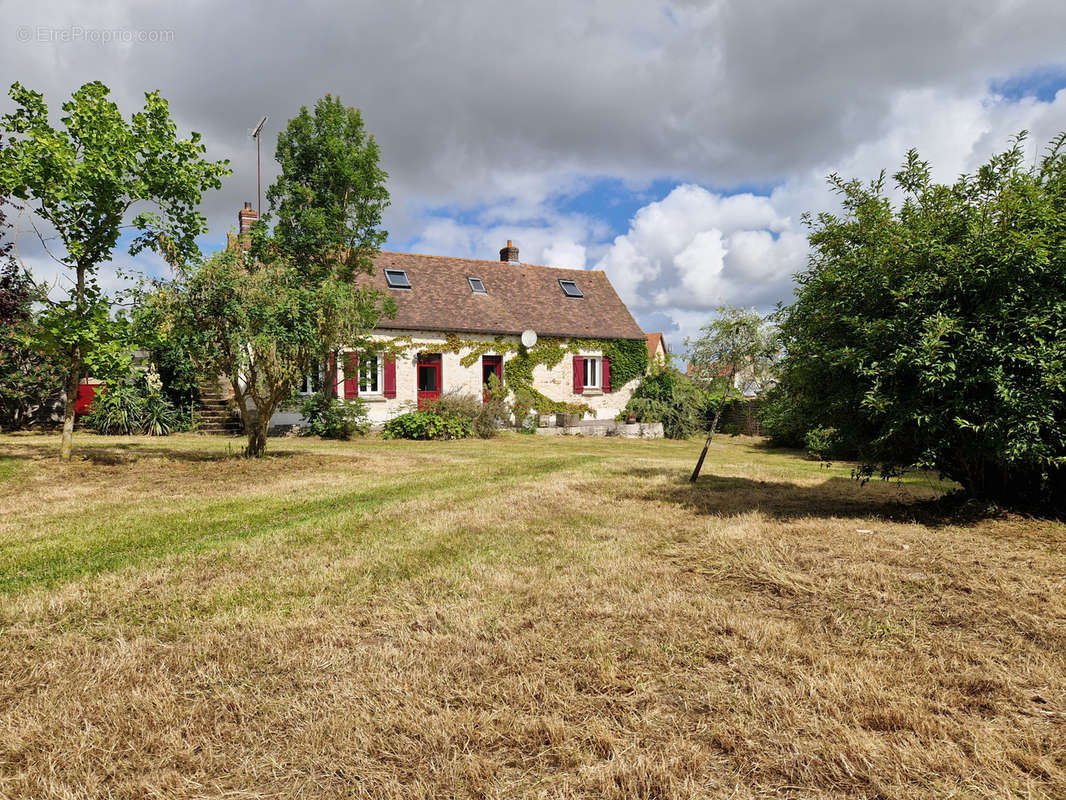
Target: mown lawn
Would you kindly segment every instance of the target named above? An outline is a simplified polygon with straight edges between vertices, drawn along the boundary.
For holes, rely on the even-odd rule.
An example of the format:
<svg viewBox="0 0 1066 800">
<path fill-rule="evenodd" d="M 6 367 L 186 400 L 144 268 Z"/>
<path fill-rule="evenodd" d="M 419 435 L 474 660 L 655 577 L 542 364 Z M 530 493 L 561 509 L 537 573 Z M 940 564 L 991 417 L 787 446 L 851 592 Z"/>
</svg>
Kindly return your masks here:
<svg viewBox="0 0 1066 800">
<path fill-rule="evenodd" d="M 937 519 L 912 504 L 944 489 L 923 475 L 899 484 L 851 482 L 848 465 L 822 466 L 743 438 L 717 440 L 697 485 L 686 482 L 699 443 L 510 436 L 490 440 L 443 443 L 277 439 L 261 462 L 235 457 L 240 441 L 185 435 L 156 440 L 77 436 L 75 463 L 58 465 L 54 436 L 0 435 L 0 797 L 604 797 L 609 798 L 1066 797 L 1066 525 L 1009 516 L 970 524 Z"/>
</svg>

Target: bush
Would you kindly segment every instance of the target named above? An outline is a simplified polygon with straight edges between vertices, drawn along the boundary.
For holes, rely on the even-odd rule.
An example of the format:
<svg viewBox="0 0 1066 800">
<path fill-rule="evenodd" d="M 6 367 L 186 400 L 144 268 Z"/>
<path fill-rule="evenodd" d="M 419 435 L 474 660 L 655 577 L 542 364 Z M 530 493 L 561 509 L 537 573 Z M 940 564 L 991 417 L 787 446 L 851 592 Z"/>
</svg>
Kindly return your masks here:
<svg viewBox="0 0 1066 800">
<path fill-rule="evenodd" d="M 481 405 L 478 414 L 473 421 L 474 434 L 481 438 L 492 438 L 500 427 L 506 424 L 510 414 L 506 401 L 507 390 L 496 375 L 491 375 L 488 384 L 484 401 Z"/>
<path fill-rule="evenodd" d="M 708 413 L 713 414 L 711 396 L 674 368 L 660 368 L 645 376 L 634 392 L 623 413 L 636 415 L 639 422 L 662 422 L 666 438 L 685 439 L 709 427 Z"/>
<path fill-rule="evenodd" d="M 136 435 L 165 436 L 181 428 L 184 418 L 162 392 L 162 385 L 158 375 L 151 369 L 129 382 L 108 382 L 98 391 L 84 420 L 87 426 L 104 435 Z"/>
<path fill-rule="evenodd" d="M 537 413 L 538 399 L 533 393 L 526 389 L 520 387 L 515 393 L 513 402 L 510 408 L 510 413 L 513 417 L 515 426 L 518 431 L 524 433 L 534 433 L 537 425 Z"/>
<path fill-rule="evenodd" d="M 808 455 L 812 458 L 824 461 L 837 457 L 841 449 L 838 431 L 834 428 L 824 427 L 817 427 L 807 432 L 804 440 Z"/>
<path fill-rule="evenodd" d="M 159 393 L 153 392 L 143 398 L 142 413 L 140 423 L 141 431 L 150 436 L 167 436 L 178 426 L 178 412 L 169 401 Z"/>
<path fill-rule="evenodd" d="M 404 414 L 389 421 L 385 424 L 382 436 L 388 439 L 436 440 L 459 439 L 469 437 L 473 431 L 470 419 L 453 415 L 445 415 L 427 410 L 421 410 Z"/>
<path fill-rule="evenodd" d="M 356 434 L 365 434 L 369 429 L 365 403 L 357 399 L 343 400 L 330 397 L 323 392 L 318 392 L 307 397 L 301 405 L 300 412 L 308 423 L 303 435 L 314 435 L 324 438 L 346 440 L 350 439 Z"/>
<path fill-rule="evenodd" d="M 1066 512 L 1066 306 L 1066 133 L 1054 139 L 1041 160 L 1029 162 L 1020 142 L 950 185 L 934 184 L 929 166 L 912 151 L 894 177 L 902 202 L 890 201 L 883 176 L 869 184 L 830 178 L 841 197 L 842 214 L 818 214 L 810 232 L 811 253 L 808 268 L 797 276 L 797 300 L 780 314 L 784 352 L 780 386 L 808 431 L 833 428 L 859 461 L 858 477 L 892 477 L 909 468 L 928 468 L 958 482 L 972 498 L 1019 509 Z"/>
<path fill-rule="evenodd" d="M 109 435 L 133 435 L 141 432 L 141 424 L 145 403 L 143 395 L 135 386 L 124 383 L 106 384 L 98 389 L 84 420 L 85 424 L 100 434 Z"/>
<path fill-rule="evenodd" d="M 456 392 L 446 392 L 437 400 L 424 409 L 444 417 L 458 417 L 469 421 L 472 433 L 480 438 L 492 438 L 500 425 L 506 422 L 508 415 L 508 409 L 503 399 L 505 391 L 497 378 L 492 375 L 485 398 L 480 398 L 466 393 Z"/>
</svg>

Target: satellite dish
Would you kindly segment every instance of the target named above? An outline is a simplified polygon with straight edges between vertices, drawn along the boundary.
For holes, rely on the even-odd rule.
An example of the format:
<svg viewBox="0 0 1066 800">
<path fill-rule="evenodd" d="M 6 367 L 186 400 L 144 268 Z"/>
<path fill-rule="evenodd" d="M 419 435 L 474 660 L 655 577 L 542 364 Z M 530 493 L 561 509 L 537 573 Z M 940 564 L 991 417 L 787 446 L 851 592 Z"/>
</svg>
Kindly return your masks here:
<svg viewBox="0 0 1066 800">
<path fill-rule="evenodd" d="M 524 330 L 521 335 L 521 344 L 528 349 L 534 346 L 537 342 L 537 336 L 536 332 L 530 329 Z"/>
</svg>

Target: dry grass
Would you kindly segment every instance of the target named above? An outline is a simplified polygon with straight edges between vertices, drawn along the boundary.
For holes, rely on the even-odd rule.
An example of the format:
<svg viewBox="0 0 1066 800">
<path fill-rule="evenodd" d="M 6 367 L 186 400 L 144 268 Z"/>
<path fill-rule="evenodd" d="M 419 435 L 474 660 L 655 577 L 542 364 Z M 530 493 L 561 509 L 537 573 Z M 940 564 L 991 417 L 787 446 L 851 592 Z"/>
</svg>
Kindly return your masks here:
<svg viewBox="0 0 1066 800">
<path fill-rule="evenodd" d="M 1066 526 L 1011 517 L 968 525 L 916 520 L 909 503 L 938 491 L 928 480 L 857 487 L 841 465 L 829 471 L 745 439 L 720 439 L 696 487 L 685 482 L 698 444 L 520 437 L 450 443 L 277 441 L 271 458 L 252 463 L 227 455 L 227 440 L 181 436 L 159 441 L 78 437 L 83 460 L 62 468 L 52 460 L 52 438 L 0 435 L 0 797 L 602 797 L 607 798 L 1066 797 Z"/>
</svg>

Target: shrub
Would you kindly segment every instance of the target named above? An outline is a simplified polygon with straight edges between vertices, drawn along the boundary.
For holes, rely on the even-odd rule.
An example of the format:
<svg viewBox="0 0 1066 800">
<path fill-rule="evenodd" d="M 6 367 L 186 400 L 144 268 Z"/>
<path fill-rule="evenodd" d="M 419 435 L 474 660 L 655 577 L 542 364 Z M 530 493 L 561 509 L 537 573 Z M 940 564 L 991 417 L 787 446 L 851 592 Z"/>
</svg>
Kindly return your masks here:
<svg viewBox="0 0 1066 800">
<path fill-rule="evenodd" d="M 711 397 L 674 368 L 664 367 L 656 370 L 646 376 L 635 390 L 623 413 L 635 415 L 640 422 L 662 422 L 666 438 L 683 439 L 707 429 Z"/>
<path fill-rule="evenodd" d="M 833 428 L 859 461 L 858 477 L 892 477 L 909 468 L 933 469 L 959 483 L 972 498 L 1025 510 L 1066 511 L 1066 306 L 1066 133 L 1053 140 L 1041 160 L 1029 162 L 1019 139 L 1007 150 L 948 186 L 932 182 L 930 166 L 912 151 L 894 178 L 902 202 L 892 202 L 883 175 L 869 184 L 830 177 L 840 196 L 842 213 L 818 215 L 811 224 L 809 268 L 797 276 L 797 300 L 780 314 L 785 355 L 780 386 L 808 431 Z"/>
<path fill-rule="evenodd" d="M 369 429 L 365 403 L 358 399 L 344 400 L 333 398 L 320 391 L 307 397 L 301 405 L 300 412 L 308 423 L 303 435 L 315 435 L 323 438 L 347 440 L 356 434 L 365 434 Z"/>
<path fill-rule="evenodd" d="M 530 433 L 534 432 L 537 424 L 537 416 L 538 398 L 530 391 L 524 388 L 516 390 L 510 410 L 516 428 L 519 432 Z"/>
<path fill-rule="evenodd" d="M 452 415 L 447 416 L 428 410 L 420 410 L 401 415 L 387 422 L 384 427 L 382 436 L 388 439 L 436 440 L 459 439 L 469 437 L 473 431 L 470 419 Z"/>
<path fill-rule="evenodd" d="M 171 429 L 171 432 L 180 432 L 196 430 L 199 426 L 200 422 L 200 416 L 195 402 L 189 401 L 176 406 L 174 424 Z"/>
<path fill-rule="evenodd" d="M 97 391 L 85 420 L 86 425 L 102 435 L 132 435 L 140 433 L 145 403 L 143 395 L 135 386 L 125 383 L 105 384 Z"/>
<path fill-rule="evenodd" d="M 108 382 L 98 391 L 85 418 L 85 424 L 99 433 L 107 435 L 129 435 L 144 434 L 152 436 L 166 436 L 178 429 L 182 429 L 183 417 L 162 392 L 162 384 L 157 373 L 150 369 L 129 382 Z"/>
<path fill-rule="evenodd" d="M 806 448 L 809 456 L 818 460 L 827 461 L 837 456 L 840 450 L 839 435 L 835 428 L 825 427 L 816 427 L 807 432 L 804 438 Z"/>
<path fill-rule="evenodd" d="M 454 391 L 446 393 L 424 409 L 445 417 L 458 417 L 469 421 L 473 434 L 481 438 L 490 438 L 494 436 L 500 424 L 506 421 L 508 414 L 507 406 L 503 399 L 505 391 L 496 377 L 492 375 L 486 396 L 481 398 L 465 393 Z"/>
<path fill-rule="evenodd" d="M 490 438 L 495 436 L 498 428 L 506 424 L 509 417 L 509 411 L 506 401 L 507 391 L 495 374 L 491 375 L 489 380 L 484 399 L 477 414 L 473 420 L 474 434 L 481 438 Z"/>
<path fill-rule="evenodd" d="M 172 404 L 158 392 L 153 392 L 144 397 L 142 403 L 142 412 L 140 422 L 140 430 L 144 433 L 151 436 L 167 436 L 176 428 L 178 421 L 178 413 Z"/>
</svg>

